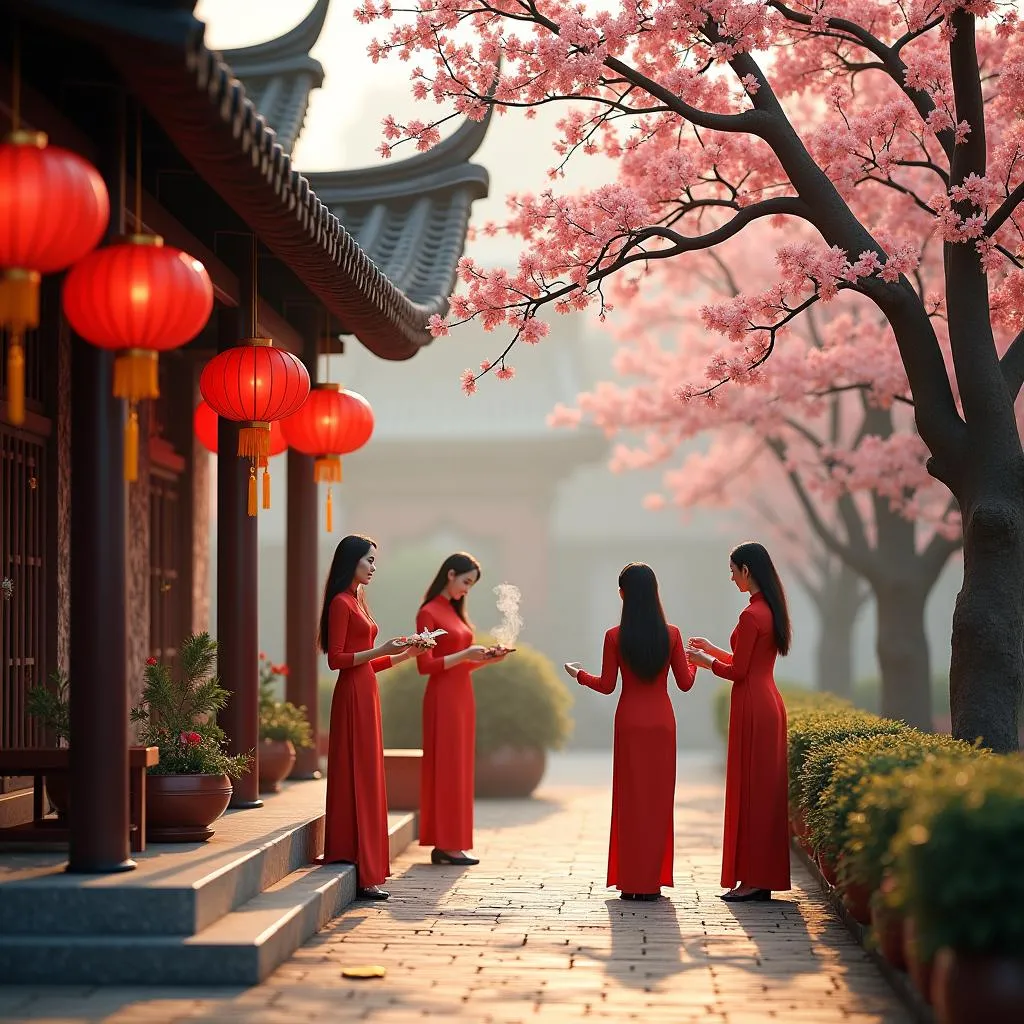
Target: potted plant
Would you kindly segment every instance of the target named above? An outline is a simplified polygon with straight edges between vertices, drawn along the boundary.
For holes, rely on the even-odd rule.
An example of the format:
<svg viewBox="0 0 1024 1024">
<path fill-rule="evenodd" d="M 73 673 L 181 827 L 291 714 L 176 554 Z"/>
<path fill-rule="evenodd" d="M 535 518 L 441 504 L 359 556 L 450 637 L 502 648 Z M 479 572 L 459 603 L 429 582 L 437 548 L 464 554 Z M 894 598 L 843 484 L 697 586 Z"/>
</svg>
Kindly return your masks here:
<svg viewBox="0 0 1024 1024">
<path fill-rule="evenodd" d="M 63 670 L 58 669 L 50 674 L 51 687 L 36 685 L 29 690 L 26 696 L 26 712 L 54 734 L 58 747 L 67 747 L 70 739 L 68 676 Z M 50 803 L 60 818 L 66 817 L 68 806 L 68 776 L 64 773 L 44 776 L 45 789 Z"/>
<path fill-rule="evenodd" d="M 1016 853 L 1024 847 L 1024 764 L 1019 757 L 989 757 L 947 766 L 928 787 L 918 787 L 893 845 L 894 871 L 899 902 L 913 926 L 908 937 L 920 962 L 933 967 L 929 992 L 940 1024 L 982 1021 L 993 1024 L 1020 1020 L 1024 997 L 1024 917 L 1018 911 L 1024 904 L 1024 878 Z"/>
<path fill-rule="evenodd" d="M 282 782 L 292 771 L 296 758 L 296 747 L 312 747 L 312 732 L 307 716 L 307 709 L 276 698 L 274 681 L 288 675 L 288 665 L 274 663 L 260 652 L 260 680 L 258 778 L 260 792 L 279 792 Z"/>
<path fill-rule="evenodd" d="M 231 779 L 239 777 L 251 764 L 251 754 L 228 755 L 224 750 L 225 735 L 216 723 L 216 713 L 224 708 L 229 696 L 214 673 L 218 646 L 206 631 L 186 637 L 178 651 L 179 671 L 173 675 L 168 666 L 151 657 L 146 662 L 142 703 L 131 710 L 131 721 L 138 725 L 139 740 L 145 745 L 159 747 L 160 762 L 148 770 L 146 795 L 147 837 L 151 842 L 200 842 L 214 835 L 210 824 L 224 813 L 232 795 Z"/>
<path fill-rule="evenodd" d="M 570 706 L 573 698 L 561 681 L 549 659 L 534 649 L 520 643 L 512 656 L 473 675 L 477 719 L 476 732 L 475 794 L 480 797 L 528 797 L 540 782 L 546 766 L 546 751 L 562 747 L 571 730 Z M 381 700 L 385 748 L 420 748 L 422 741 L 422 707 L 425 679 L 417 673 L 415 664 L 409 660 L 381 677 Z"/>
</svg>

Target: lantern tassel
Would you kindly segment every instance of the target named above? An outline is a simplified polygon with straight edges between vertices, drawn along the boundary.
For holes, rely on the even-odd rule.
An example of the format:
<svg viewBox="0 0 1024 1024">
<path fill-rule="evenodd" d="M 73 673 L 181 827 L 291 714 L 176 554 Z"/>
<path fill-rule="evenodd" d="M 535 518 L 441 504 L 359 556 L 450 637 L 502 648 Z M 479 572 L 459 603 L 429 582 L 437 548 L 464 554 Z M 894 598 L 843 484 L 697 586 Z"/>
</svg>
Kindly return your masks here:
<svg viewBox="0 0 1024 1024">
<path fill-rule="evenodd" d="M 269 457 L 270 441 L 270 422 L 253 422 L 240 428 L 237 453 L 239 457 L 251 459 L 255 463 L 261 463 Z"/>
<path fill-rule="evenodd" d="M 263 470 L 262 483 L 262 507 L 266 510 L 271 509 L 271 479 L 268 466 L 265 466 Z"/>
<path fill-rule="evenodd" d="M 138 413 L 133 404 L 129 409 L 129 412 L 125 427 L 123 461 L 123 474 L 125 482 L 134 483 L 138 478 L 139 428 Z"/>
<path fill-rule="evenodd" d="M 116 357 L 114 365 L 114 396 L 133 402 L 159 398 L 158 352 L 153 351 L 134 349 Z"/>
<path fill-rule="evenodd" d="M 10 333 L 8 343 L 7 366 L 7 419 L 12 425 L 19 426 L 24 423 L 25 413 L 25 388 L 24 353 L 20 331 L 15 330 Z"/>
<path fill-rule="evenodd" d="M 258 513 L 257 488 L 256 469 L 255 464 L 250 467 L 250 473 L 248 489 L 248 516 L 255 517 Z"/>
<path fill-rule="evenodd" d="M 314 465 L 314 479 L 316 483 L 333 483 L 341 481 L 341 464 L 340 457 L 333 455 L 317 456 Z"/>
<path fill-rule="evenodd" d="M 325 522 L 326 532 L 330 533 L 333 532 L 333 511 L 332 488 L 328 485 L 326 501 L 326 515 Z"/>
</svg>

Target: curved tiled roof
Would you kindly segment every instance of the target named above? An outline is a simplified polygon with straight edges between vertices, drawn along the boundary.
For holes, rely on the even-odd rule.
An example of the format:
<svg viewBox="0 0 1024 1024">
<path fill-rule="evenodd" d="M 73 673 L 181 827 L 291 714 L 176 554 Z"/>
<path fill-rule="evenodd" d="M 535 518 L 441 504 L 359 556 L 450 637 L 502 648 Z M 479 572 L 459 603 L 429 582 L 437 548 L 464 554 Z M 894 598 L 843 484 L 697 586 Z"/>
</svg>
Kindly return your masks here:
<svg viewBox="0 0 1024 1024">
<path fill-rule="evenodd" d="M 279 143 L 286 152 L 292 152 L 300 134 L 306 117 L 310 92 L 323 84 L 324 70 L 319 61 L 309 55 L 321 34 L 331 0 L 316 0 L 313 7 L 302 21 L 287 33 L 275 39 L 245 47 L 225 50 L 221 53 L 222 58 L 244 85 L 255 106 L 274 128 Z"/>
</svg>

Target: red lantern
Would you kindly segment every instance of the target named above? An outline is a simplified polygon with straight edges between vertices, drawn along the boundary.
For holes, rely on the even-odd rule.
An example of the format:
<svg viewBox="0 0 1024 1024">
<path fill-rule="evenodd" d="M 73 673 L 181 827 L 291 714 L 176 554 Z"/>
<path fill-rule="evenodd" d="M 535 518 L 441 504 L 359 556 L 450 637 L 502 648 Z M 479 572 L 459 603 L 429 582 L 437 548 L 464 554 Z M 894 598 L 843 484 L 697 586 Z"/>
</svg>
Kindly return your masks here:
<svg viewBox="0 0 1024 1024">
<path fill-rule="evenodd" d="M 179 249 L 164 246 L 163 239 L 154 235 L 133 235 L 110 246 L 92 252 L 74 266 L 66 278 L 63 291 L 64 310 L 71 327 L 90 344 L 118 352 L 114 370 L 114 396 L 128 400 L 129 410 L 125 448 L 125 479 L 137 479 L 138 425 L 136 403 L 159 397 L 158 353 L 180 347 L 194 338 L 206 324 L 213 309 L 213 287 L 203 264 Z"/>
<path fill-rule="evenodd" d="M 219 416 L 245 424 L 239 432 L 238 456 L 250 459 L 249 514 L 256 515 L 256 468 L 265 468 L 270 450 L 270 422 L 286 418 L 298 410 L 306 400 L 310 389 L 309 375 L 301 361 L 289 352 L 274 347 L 270 338 L 251 338 L 245 343 L 218 354 L 204 367 L 200 379 L 200 389 L 204 399 Z M 263 506 L 270 508 L 269 473 L 264 476 Z"/>
<path fill-rule="evenodd" d="M 78 155 L 58 147 L 49 147 L 44 133 L 13 131 L 0 146 L 0 326 L 8 328 L 8 420 L 17 425 L 24 421 L 24 332 L 39 325 L 38 289 L 41 274 L 56 272 L 74 263 L 97 245 L 109 221 L 109 197 L 102 179 L 94 167 Z"/>
<path fill-rule="evenodd" d="M 285 438 L 290 446 L 307 455 L 315 456 L 314 475 L 317 483 L 328 482 L 326 506 L 326 529 L 330 532 L 333 528 L 333 502 L 331 484 L 342 482 L 341 455 L 357 450 L 366 444 L 373 432 L 374 422 L 372 408 L 364 397 L 354 392 L 340 389 L 340 385 L 328 383 L 316 385 L 301 409 L 282 423 Z"/>
<path fill-rule="evenodd" d="M 197 438 L 204 447 L 213 454 L 218 454 L 218 435 L 219 417 L 207 403 L 201 400 L 194 411 L 194 431 Z M 287 450 L 288 444 L 284 437 L 281 421 L 272 421 L 270 425 L 270 432 L 269 457 L 274 457 Z"/>
</svg>

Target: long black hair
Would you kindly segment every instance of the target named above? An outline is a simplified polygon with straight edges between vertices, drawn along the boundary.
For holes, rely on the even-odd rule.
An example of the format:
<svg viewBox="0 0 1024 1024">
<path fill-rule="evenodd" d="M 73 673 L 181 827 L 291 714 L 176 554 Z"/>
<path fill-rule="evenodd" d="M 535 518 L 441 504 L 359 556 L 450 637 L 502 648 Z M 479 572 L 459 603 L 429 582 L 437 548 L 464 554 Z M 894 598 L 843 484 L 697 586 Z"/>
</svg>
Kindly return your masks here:
<svg viewBox="0 0 1024 1024">
<path fill-rule="evenodd" d="M 330 605 L 337 595 L 346 591 L 351 587 L 357 565 L 370 550 L 376 547 L 376 542 L 369 537 L 357 534 L 344 537 L 337 546 L 325 584 L 318 639 L 319 647 L 324 653 L 328 653 Z M 365 603 L 360 594 L 360 602 L 365 608 Z"/>
<path fill-rule="evenodd" d="M 456 576 L 475 571 L 479 580 L 482 575 L 481 567 L 476 558 L 465 552 L 457 552 L 447 557 L 441 565 L 433 580 L 425 593 L 421 607 L 427 604 L 442 593 L 448 582 L 448 572 L 453 571 Z M 465 595 L 450 602 L 457 615 L 468 625 L 470 624 L 465 611 Z"/>
<path fill-rule="evenodd" d="M 629 563 L 620 573 L 618 583 L 622 596 L 622 613 L 620 623 L 619 646 L 622 659 L 640 680 L 652 682 L 668 663 L 670 650 L 668 629 L 660 598 L 657 578 L 651 567 L 643 563 Z"/>
<path fill-rule="evenodd" d="M 746 542 L 736 547 L 731 553 L 730 561 L 738 569 L 747 568 L 772 612 L 774 627 L 774 638 L 778 652 L 782 655 L 787 655 L 790 649 L 792 640 L 792 629 L 785 591 L 778 573 L 768 552 L 762 544 L 755 542 Z"/>
</svg>

